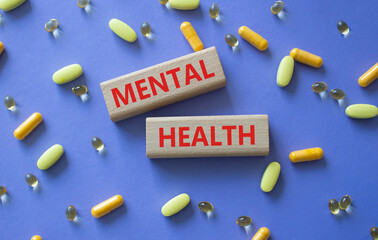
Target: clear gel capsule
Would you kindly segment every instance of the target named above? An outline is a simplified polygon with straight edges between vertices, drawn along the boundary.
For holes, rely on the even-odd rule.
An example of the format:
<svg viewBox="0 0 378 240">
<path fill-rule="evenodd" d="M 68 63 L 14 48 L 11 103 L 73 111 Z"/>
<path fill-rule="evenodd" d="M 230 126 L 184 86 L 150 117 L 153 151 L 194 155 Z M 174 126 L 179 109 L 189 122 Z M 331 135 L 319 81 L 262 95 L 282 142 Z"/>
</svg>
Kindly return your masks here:
<svg viewBox="0 0 378 240">
<path fill-rule="evenodd" d="M 227 34 L 225 37 L 225 40 L 226 42 L 229 46 L 234 47 L 238 46 L 239 42 L 238 40 L 235 36 L 231 34 Z"/>
<path fill-rule="evenodd" d="M 90 0 L 78 0 L 77 3 L 80 8 L 85 8 L 90 2 Z"/>
<path fill-rule="evenodd" d="M 214 3 L 210 6 L 209 11 L 209 13 L 210 17 L 214 19 L 218 17 L 219 15 L 220 10 L 218 4 Z"/>
<path fill-rule="evenodd" d="M 212 204 L 206 201 L 203 201 L 198 204 L 198 208 L 203 212 L 205 213 L 209 213 L 213 212 L 214 208 Z"/>
<path fill-rule="evenodd" d="M 143 36 L 148 37 L 151 33 L 151 27 L 149 23 L 147 22 L 143 22 L 141 26 L 141 32 Z"/>
<path fill-rule="evenodd" d="M 88 91 L 86 86 L 84 85 L 77 85 L 72 88 L 72 92 L 77 96 L 80 96 L 86 94 L 87 92 Z"/>
<path fill-rule="evenodd" d="M 373 227 L 370 229 L 370 233 L 373 239 L 374 240 L 378 240 L 378 228 L 377 227 Z"/>
<path fill-rule="evenodd" d="M 104 145 L 102 141 L 99 137 L 93 137 L 91 141 L 93 147 L 98 151 L 100 151 L 104 149 Z"/>
<path fill-rule="evenodd" d="M 317 82 L 312 85 L 312 89 L 315 93 L 319 93 L 323 92 L 327 90 L 327 84 L 323 82 Z"/>
<path fill-rule="evenodd" d="M 0 186 L 0 197 L 7 193 L 7 189 L 3 186 Z"/>
<path fill-rule="evenodd" d="M 5 95 L 4 102 L 4 103 L 7 109 L 12 111 L 13 110 L 15 109 L 15 101 L 12 96 L 8 95 L 6 97 Z"/>
<path fill-rule="evenodd" d="M 47 32 L 51 32 L 55 38 L 59 38 L 59 37 L 61 33 L 58 27 L 59 25 L 58 21 L 55 19 L 50 19 L 45 25 L 45 29 Z"/>
<path fill-rule="evenodd" d="M 69 205 L 66 209 L 66 216 L 69 221 L 73 221 L 76 217 L 77 216 L 76 209 L 73 205 Z"/>
<path fill-rule="evenodd" d="M 271 7 L 271 11 L 273 14 L 277 14 L 281 12 L 282 11 L 284 7 L 284 3 L 281 1 L 276 1 Z"/>
<path fill-rule="evenodd" d="M 332 199 L 331 199 L 328 204 L 329 210 L 330 210 L 332 214 L 337 215 L 339 212 L 340 211 L 339 204 L 337 201 L 338 200 Z"/>
<path fill-rule="evenodd" d="M 248 226 L 252 223 L 252 219 L 248 216 L 242 216 L 238 218 L 237 217 L 236 223 L 240 226 L 244 227 Z"/>
<path fill-rule="evenodd" d="M 351 197 L 348 195 L 346 195 L 342 197 L 339 202 L 339 207 L 341 210 L 345 210 L 350 207 L 351 203 Z"/>
<path fill-rule="evenodd" d="M 169 0 L 159 0 L 160 4 L 165 5 L 168 1 Z"/>
<path fill-rule="evenodd" d="M 25 179 L 28 185 L 34 188 L 38 185 L 38 180 L 35 175 L 31 174 L 32 173 L 29 173 L 25 174 Z"/>
<path fill-rule="evenodd" d="M 331 97 L 337 100 L 339 100 L 344 99 L 346 95 L 344 91 L 340 89 L 332 89 L 330 92 Z"/>
<path fill-rule="evenodd" d="M 337 24 L 337 28 L 339 32 L 343 35 L 344 35 L 344 37 L 348 36 L 350 32 L 348 25 L 344 22 L 342 21 L 338 21 Z"/>
</svg>

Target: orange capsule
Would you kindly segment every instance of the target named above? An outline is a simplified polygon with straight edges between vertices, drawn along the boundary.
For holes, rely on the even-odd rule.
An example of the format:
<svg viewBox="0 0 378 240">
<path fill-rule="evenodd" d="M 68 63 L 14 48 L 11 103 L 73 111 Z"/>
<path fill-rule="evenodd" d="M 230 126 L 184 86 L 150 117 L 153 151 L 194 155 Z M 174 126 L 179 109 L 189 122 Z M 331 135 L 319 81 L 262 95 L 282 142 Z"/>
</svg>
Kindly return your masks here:
<svg viewBox="0 0 378 240">
<path fill-rule="evenodd" d="M 0 55 L 1 55 L 4 49 L 4 45 L 0 40 Z"/>
<path fill-rule="evenodd" d="M 194 51 L 199 51 L 203 49 L 204 47 L 203 43 L 202 42 L 190 22 L 183 22 L 180 27 L 180 29 L 185 37 L 186 39 L 189 43 Z"/>
<path fill-rule="evenodd" d="M 261 51 L 265 51 L 268 47 L 268 43 L 266 39 L 265 39 L 261 36 L 249 28 L 245 26 L 241 26 L 238 31 L 239 35 L 244 39 Z"/>
<path fill-rule="evenodd" d="M 358 82 L 361 87 L 366 87 L 372 83 L 372 82 L 378 78 L 378 62 L 366 72 L 359 78 Z"/>
<path fill-rule="evenodd" d="M 108 199 L 93 207 L 91 211 L 92 216 L 96 218 L 99 218 L 105 215 L 119 207 L 123 204 L 123 197 L 119 195 L 116 195 Z"/>
<path fill-rule="evenodd" d="M 34 113 L 27 119 L 14 131 L 14 135 L 16 139 L 21 140 L 22 140 L 27 136 L 41 123 L 43 119 L 41 114 L 37 112 L 35 113 Z"/>
<path fill-rule="evenodd" d="M 270 230 L 268 228 L 264 227 L 263 227 L 259 229 L 253 237 L 252 240 L 267 240 L 270 236 Z"/>
<path fill-rule="evenodd" d="M 322 66 L 323 62 L 322 58 L 320 57 L 303 50 L 296 48 L 295 48 L 291 50 L 290 55 L 293 59 L 304 64 L 317 68 L 319 68 Z"/>
<path fill-rule="evenodd" d="M 32 237 L 31 240 L 42 240 L 42 238 L 38 235 L 36 235 Z"/>
<path fill-rule="evenodd" d="M 294 163 L 301 162 L 309 161 L 318 160 L 322 158 L 324 153 L 322 149 L 318 147 L 314 148 L 312 148 L 295 151 L 291 152 L 289 156 L 290 160 Z"/>
</svg>

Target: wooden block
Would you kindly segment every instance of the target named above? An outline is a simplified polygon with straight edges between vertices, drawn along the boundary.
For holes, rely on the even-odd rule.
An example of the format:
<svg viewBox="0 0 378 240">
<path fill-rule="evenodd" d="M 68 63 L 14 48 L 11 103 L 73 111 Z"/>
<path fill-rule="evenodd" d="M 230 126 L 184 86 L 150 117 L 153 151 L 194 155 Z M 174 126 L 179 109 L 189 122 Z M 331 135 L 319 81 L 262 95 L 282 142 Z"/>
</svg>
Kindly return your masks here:
<svg viewBox="0 0 378 240">
<path fill-rule="evenodd" d="M 218 89 L 226 85 L 226 81 L 222 67 L 215 47 L 211 47 L 204 50 L 178 58 L 132 73 L 101 83 L 102 90 L 111 120 L 115 122 L 161 107 L 180 101 L 211 91 Z"/>
<path fill-rule="evenodd" d="M 179 117 L 155 117 L 146 119 L 146 152 L 148 158 L 210 157 L 221 156 L 261 156 L 269 154 L 269 132 L 268 115 L 230 115 L 228 116 L 201 116 Z"/>
</svg>

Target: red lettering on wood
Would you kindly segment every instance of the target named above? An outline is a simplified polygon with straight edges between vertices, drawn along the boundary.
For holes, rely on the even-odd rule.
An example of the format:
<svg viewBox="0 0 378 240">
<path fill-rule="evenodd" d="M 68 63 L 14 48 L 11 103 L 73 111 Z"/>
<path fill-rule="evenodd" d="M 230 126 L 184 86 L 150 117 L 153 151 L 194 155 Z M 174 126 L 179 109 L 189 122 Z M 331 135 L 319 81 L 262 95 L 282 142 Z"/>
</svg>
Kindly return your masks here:
<svg viewBox="0 0 378 240">
<path fill-rule="evenodd" d="M 201 142 L 205 145 L 203 146 L 207 146 L 209 145 L 205 134 L 203 129 L 204 128 L 200 126 L 198 127 L 197 127 L 195 132 L 192 144 L 192 146 L 196 146 L 198 142 Z M 201 135 L 201 137 L 198 136 Z"/>
<path fill-rule="evenodd" d="M 186 85 L 189 85 L 190 84 L 190 80 L 195 78 L 199 81 L 203 80 L 202 79 L 198 73 L 194 68 L 192 65 L 193 64 L 187 64 L 186 67 Z M 191 72 L 193 73 L 191 76 Z"/>
<path fill-rule="evenodd" d="M 180 69 L 179 67 L 174 69 L 173 69 L 166 72 L 167 75 L 170 74 L 172 75 L 175 85 L 177 89 L 181 87 L 180 86 L 177 75 L 176 73 L 181 70 Z"/>
<path fill-rule="evenodd" d="M 140 79 L 142 80 L 135 81 L 135 84 L 141 101 L 142 100 L 149 98 L 152 95 L 148 94 L 144 95 L 143 92 L 149 89 L 148 88 L 147 86 L 142 87 L 141 84 L 144 83 L 145 83 L 145 79 Z"/>
<path fill-rule="evenodd" d="M 129 98 L 129 94 L 130 95 L 132 102 L 136 102 L 135 94 L 134 93 L 132 88 L 131 83 L 129 83 L 125 85 L 125 96 L 123 96 L 120 92 L 118 88 L 115 88 L 111 89 L 114 100 L 117 108 L 121 107 L 120 106 L 120 104 L 119 100 L 120 98 L 124 105 L 128 105 Z"/>
<path fill-rule="evenodd" d="M 233 126 L 222 126 L 223 131 L 224 130 L 227 130 L 227 145 L 232 145 L 232 130 L 236 129 L 237 128 L 234 124 Z"/>
<path fill-rule="evenodd" d="M 175 128 L 173 127 L 171 127 L 171 134 L 169 135 L 164 135 L 164 130 L 163 128 L 159 128 L 159 137 L 160 147 L 164 147 L 164 140 L 166 139 L 170 139 L 171 141 L 171 147 L 175 147 Z"/>
<path fill-rule="evenodd" d="M 250 132 L 248 133 L 244 133 L 243 131 L 243 127 L 241 124 L 239 127 L 239 145 L 243 145 L 244 144 L 244 140 L 243 142 L 244 137 L 250 137 L 251 143 L 251 145 L 255 145 L 255 130 L 254 125 L 250 125 Z"/>
</svg>

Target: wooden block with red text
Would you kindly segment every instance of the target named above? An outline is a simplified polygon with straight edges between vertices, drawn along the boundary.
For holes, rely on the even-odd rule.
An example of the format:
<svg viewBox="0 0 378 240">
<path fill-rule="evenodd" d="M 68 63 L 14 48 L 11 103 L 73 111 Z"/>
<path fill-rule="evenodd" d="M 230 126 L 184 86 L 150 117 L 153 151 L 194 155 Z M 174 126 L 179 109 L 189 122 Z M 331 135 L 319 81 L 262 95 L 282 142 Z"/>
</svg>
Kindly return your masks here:
<svg viewBox="0 0 378 240">
<path fill-rule="evenodd" d="M 155 117 L 146 119 L 146 153 L 148 158 L 168 158 L 191 157 L 241 156 L 261 156 L 269 154 L 269 132 L 268 115 L 229 115 L 225 116 L 201 116 L 179 117 Z"/>
<path fill-rule="evenodd" d="M 211 91 L 218 89 L 226 85 L 226 81 L 222 67 L 215 47 L 212 47 L 178 58 L 135 72 L 101 83 L 102 90 L 110 117 L 115 122 L 161 107 L 180 101 Z"/>
</svg>

